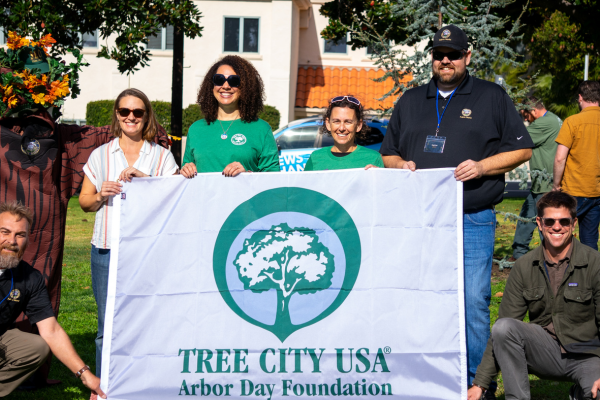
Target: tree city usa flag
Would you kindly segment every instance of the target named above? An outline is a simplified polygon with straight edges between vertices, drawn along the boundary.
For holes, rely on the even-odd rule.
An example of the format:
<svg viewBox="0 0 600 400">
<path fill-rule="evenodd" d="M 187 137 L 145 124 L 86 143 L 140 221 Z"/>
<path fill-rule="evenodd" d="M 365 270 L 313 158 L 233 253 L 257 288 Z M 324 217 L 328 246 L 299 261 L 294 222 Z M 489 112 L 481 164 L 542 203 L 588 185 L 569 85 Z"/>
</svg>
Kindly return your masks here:
<svg viewBox="0 0 600 400">
<path fill-rule="evenodd" d="M 115 202 L 111 259 L 102 366 L 102 386 L 110 399 L 252 398 L 265 399 L 347 398 L 466 399 L 466 355 L 464 320 L 462 234 L 462 184 L 454 179 L 452 169 L 411 171 L 372 169 L 316 172 L 243 174 L 231 179 L 218 174 L 200 174 L 196 177 L 135 178 Z"/>
</svg>

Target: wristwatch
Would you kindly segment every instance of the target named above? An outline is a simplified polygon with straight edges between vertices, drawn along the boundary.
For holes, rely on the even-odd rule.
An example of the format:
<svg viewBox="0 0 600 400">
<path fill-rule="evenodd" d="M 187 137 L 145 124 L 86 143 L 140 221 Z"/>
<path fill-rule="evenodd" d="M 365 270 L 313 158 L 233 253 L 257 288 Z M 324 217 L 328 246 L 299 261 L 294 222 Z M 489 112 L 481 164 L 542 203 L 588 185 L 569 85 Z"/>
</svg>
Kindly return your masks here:
<svg viewBox="0 0 600 400">
<path fill-rule="evenodd" d="M 87 365 L 86 365 L 78 371 L 75 375 L 77 378 L 81 378 L 81 375 L 86 371 L 90 370 L 90 367 Z"/>
<path fill-rule="evenodd" d="M 482 390 L 482 394 L 480 399 L 483 399 L 485 394 L 487 391 L 488 390 L 483 387 L 477 384 L 474 383 L 471 385 L 479 388 Z"/>
</svg>

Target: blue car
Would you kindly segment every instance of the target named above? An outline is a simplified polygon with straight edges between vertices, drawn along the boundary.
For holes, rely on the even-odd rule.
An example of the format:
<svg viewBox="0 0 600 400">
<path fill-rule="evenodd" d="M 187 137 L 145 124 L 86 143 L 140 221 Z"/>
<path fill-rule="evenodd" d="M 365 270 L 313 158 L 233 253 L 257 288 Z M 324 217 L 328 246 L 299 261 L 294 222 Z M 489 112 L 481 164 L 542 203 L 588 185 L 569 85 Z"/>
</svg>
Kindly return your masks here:
<svg viewBox="0 0 600 400">
<path fill-rule="evenodd" d="M 274 135 L 279 151 L 280 171 L 302 171 L 311 153 L 319 148 L 331 146 L 334 144 L 332 137 L 325 134 L 321 136 L 318 132 L 323 122 L 320 117 L 311 117 L 290 122 L 289 124 L 275 131 Z M 377 151 L 379 150 L 387 129 L 388 119 L 369 119 L 365 120 L 366 124 L 371 128 L 366 139 L 356 139 L 357 144 Z"/>
</svg>

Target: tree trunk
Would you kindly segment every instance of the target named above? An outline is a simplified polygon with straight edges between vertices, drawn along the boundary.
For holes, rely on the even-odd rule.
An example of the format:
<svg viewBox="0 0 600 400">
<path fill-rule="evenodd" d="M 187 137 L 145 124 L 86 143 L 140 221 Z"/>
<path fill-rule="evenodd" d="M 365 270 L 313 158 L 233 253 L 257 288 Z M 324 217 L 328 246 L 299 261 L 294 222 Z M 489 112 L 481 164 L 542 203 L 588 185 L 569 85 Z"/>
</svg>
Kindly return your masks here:
<svg viewBox="0 0 600 400">
<path fill-rule="evenodd" d="M 289 314 L 289 310 L 288 306 L 291 295 L 289 297 L 285 297 L 282 290 L 277 290 L 277 311 L 275 324 L 276 326 L 284 329 L 288 328 L 291 324 L 291 319 Z"/>
<path fill-rule="evenodd" d="M 171 135 L 176 138 L 172 142 L 171 151 L 178 165 L 181 166 L 182 158 L 182 143 L 181 139 L 182 133 L 183 85 L 183 64 L 184 42 L 184 35 L 183 30 L 180 25 L 174 25 L 173 50 L 172 86 L 171 115 Z M 175 0 L 175 3 L 179 3 L 181 0 Z"/>
</svg>

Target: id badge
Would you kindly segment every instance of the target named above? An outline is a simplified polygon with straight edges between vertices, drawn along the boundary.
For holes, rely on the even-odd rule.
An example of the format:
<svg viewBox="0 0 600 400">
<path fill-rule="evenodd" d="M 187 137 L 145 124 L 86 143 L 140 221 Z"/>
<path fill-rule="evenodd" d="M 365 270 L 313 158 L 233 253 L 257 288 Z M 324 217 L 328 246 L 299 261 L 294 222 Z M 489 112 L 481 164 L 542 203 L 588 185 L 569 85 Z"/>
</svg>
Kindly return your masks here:
<svg viewBox="0 0 600 400">
<path fill-rule="evenodd" d="M 427 136 L 426 143 L 425 142 L 424 152 L 435 153 L 443 153 L 443 150 L 445 145 L 446 137 L 436 136 Z"/>
</svg>

